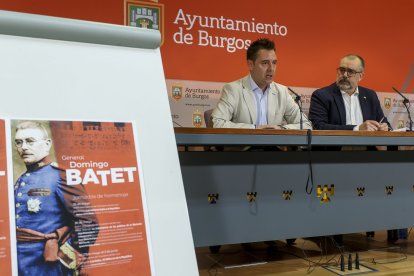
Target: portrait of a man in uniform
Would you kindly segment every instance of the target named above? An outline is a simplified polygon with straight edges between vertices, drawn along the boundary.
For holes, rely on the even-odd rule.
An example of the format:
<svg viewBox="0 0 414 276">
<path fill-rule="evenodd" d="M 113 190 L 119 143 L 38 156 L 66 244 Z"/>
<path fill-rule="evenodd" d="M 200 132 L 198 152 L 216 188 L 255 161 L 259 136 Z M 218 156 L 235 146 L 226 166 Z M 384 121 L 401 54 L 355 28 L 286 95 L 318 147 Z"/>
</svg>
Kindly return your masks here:
<svg viewBox="0 0 414 276">
<path fill-rule="evenodd" d="M 57 163 L 53 162 L 50 153 L 52 146 L 52 139 L 44 123 L 37 121 L 18 122 L 14 130 L 14 147 L 25 167 L 25 172 L 16 179 L 14 187 L 18 268 L 19 275 L 29 276 L 42 275 L 80 275 L 82 268 L 88 258 L 89 247 L 95 243 L 99 230 L 98 222 L 90 204 L 83 185 L 67 185 L 65 172 Z"/>
</svg>

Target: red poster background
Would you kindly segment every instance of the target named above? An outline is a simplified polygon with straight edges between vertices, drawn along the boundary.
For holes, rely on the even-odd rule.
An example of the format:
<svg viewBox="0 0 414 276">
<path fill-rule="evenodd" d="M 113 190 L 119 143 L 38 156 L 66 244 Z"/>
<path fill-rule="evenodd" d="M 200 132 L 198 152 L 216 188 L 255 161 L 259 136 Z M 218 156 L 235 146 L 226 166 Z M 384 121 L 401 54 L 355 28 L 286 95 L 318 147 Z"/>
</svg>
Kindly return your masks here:
<svg viewBox="0 0 414 276">
<path fill-rule="evenodd" d="M 0 171 L 5 173 L 5 175 L 0 175 L 0 269 L 1 275 L 11 275 L 11 251 L 10 244 L 11 246 L 10 237 L 9 209 L 8 193 L 7 172 L 6 146 L 5 139 L 5 124 L 4 120 L 0 120 Z"/>
<path fill-rule="evenodd" d="M 67 185 L 83 185 L 86 191 L 86 195 L 81 194 L 84 199 L 67 194 L 67 203 L 73 206 L 75 216 L 79 213 L 89 213 L 92 209 L 96 215 L 99 227 L 99 232 L 95 242 L 91 245 L 87 242 L 83 244 L 89 245 L 89 256 L 87 262 L 82 265 L 82 274 L 89 275 L 112 276 L 114 269 L 121 275 L 151 275 L 148 241 L 139 176 L 139 172 L 132 123 L 65 121 L 40 121 L 46 127 L 50 127 L 52 141 L 51 158 L 55 163 L 51 165 L 66 171 Z M 14 157 L 13 166 L 16 179 L 27 169 L 17 155 L 16 151 L 13 151 Z M 13 119 L 12 124 L 12 130 L 19 121 Z M 116 170 L 116 176 L 112 177 L 111 169 Z M 92 235 L 88 239 L 93 240 L 96 235 Z M 80 233 L 80 236 L 84 235 L 88 236 L 88 233 Z M 88 169 L 89 177 L 85 177 Z M 122 170 L 127 167 L 127 171 Z"/>
<path fill-rule="evenodd" d="M 208 31 L 211 36 L 226 37 L 234 37 L 253 40 L 261 36 L 273 37 L 277 44 L 277 52 L 279 60 L 276 81 L 296 87 L 320 87 L 333 82 L 340 57 L 348 53 L 359 53 L 367 60 L 366 77 L 361 84 L 379 91 L 392 91 L 391 86 L 399 88 L 404 87 L 405 92 L 412 92 L 414 88 L 414 51 L 412 51 L 414 22 L 412 14 L 414 2 L 410 0 L 393 1 L 389 0 L 380 1 L 372 0 L 348 0 L 345 5 L 329 0 L 317 0 L 313 1 L 301 0 L 288 1 L 284 0 L 266 0 L 256 3 L 249 1 L 227 1 L 159 0 L 163 4 L 165 25 L 164 43 L 161 49 L 166 79 L 197 80 L 219 82 L 227 82 L 246 75 L 245 52 L 241 50 L 231 53 L 222 48 L 216 48 L 204 46 L 176 44 L 173 40 L 173 36 L 178 30 L 179 24 L 174 24 L 179 9 L 183 9 L 186 14 L 213 17 L 222 17 L 230 19 L 250 21 L 255 17 L 255 22 L 272 23 L 276 22 L 287 27 L 288 31 L 286 36 L 273 36 L 197 27 L 188 32 L 194 35 L 200 30 Z M 122 0 L 91 1 L 16 0 L 0 2 L 0 9 L 119 24 L 124 24 L 126 2 Z"/>
<path fill-rule="evenodd" d="M 69 122 L 55 121 L 50 123 L 53 138 L 56 160 L 62 169 L 75 168 L 70 159 L 74 157 L 82 157 L 84 159 L 72 161 L 79 164 L 93 162 L 107 162 L 108 166 L 102 168 L 94 167 L 93 171 L 106 170 L 113 168 L 120 168 L 135 167 L 133 182 L 126 181 L 122 183 L 112 183 L 109 176 L 107 185 L 88 183 L 84 185 L 88 195 L 91 196 L 90 202 L 96 212 L 100 228 L 99 234 L 94 246 L 90 247 L 90 260 L 104 259 L 105 252 L 111 252 L 116 249 L 116 254 L 109 254 L 106 258 L 111 258 L 106 266 L 103 262 L 91 263 L 87 264 L 85 271 L 88 275 L 113 275 L 114 267 L 119 275 L 130 275 L 138 273 L 142 275 L 151 275 L 146 231 L 138 170 L 132 124 L 128 123 L 114 124 L 115 123 Z M 83 177 L 87 168 L 79 168 Z M 123 178 L 127 180 L 126 173 Z M 119 197 L 113 195 L 124 195 Z"/>
</svg>

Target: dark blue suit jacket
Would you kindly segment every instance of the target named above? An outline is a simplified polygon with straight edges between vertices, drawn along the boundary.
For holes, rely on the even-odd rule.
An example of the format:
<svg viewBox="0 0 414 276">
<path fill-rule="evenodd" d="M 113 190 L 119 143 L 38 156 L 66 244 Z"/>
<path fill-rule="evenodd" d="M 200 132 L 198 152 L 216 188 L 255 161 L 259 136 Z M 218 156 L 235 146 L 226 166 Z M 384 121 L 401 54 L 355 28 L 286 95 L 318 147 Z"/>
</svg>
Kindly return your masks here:
<svg viewBox="0 0 414 276">
<path fill-rule="evenodd" d="M 329 86 L 317 90 L 313 92 L 311 99 L 309 114 L 309 119 L 313 124 L 313 129 L 326 130 L 352 130 L 356 125 L 346 125 L 346 113 L 343 99 L 339 87 L 334 83 Z M 374 120 L 379 122 L 384 116 L 380 103 L 375 91 L 359 86 L 359 99 L 364 121 L 369 120 Z M 385 117 L 383 121 L 388 124 L 388 122 Z"/>
</svg>

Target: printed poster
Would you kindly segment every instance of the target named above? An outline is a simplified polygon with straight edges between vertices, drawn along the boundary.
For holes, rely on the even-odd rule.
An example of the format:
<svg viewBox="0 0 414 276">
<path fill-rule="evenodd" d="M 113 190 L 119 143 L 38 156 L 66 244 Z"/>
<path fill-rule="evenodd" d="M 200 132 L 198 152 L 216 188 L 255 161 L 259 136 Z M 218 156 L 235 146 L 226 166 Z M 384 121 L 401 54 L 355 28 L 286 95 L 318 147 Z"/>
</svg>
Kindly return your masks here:
<svg viewBox="0 0 414 276">
<path fill-rule="evenodd" d="M 12 120 L 11 125 L 15 203 L 16 219 L 17 260 L 19 275 L 114 275 L 151 275 L 151 271 L 148 242 L 149 237 L 146 228 L 134 137 L 132 124 L 123 122 L 118 123 L 110 122 Z"/>
<path fill-rule="evenodd" d="M 6 145 L 5 136 L 6 138 L 5 129 L 5 121 L 0 119 L 0 271 L 2 275 L 11 275 L 11 250 L 10 231 L 8 197 L 7 168 Z"/>
</svg>

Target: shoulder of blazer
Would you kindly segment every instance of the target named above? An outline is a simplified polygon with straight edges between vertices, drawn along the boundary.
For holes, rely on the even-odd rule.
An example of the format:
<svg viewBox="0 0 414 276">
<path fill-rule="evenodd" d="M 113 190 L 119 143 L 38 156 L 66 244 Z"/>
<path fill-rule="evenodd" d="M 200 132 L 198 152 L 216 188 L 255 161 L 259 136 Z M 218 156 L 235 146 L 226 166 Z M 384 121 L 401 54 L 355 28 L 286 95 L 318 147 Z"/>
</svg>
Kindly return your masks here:
<svg viewBox="0 0 414 276">
<path fill-rule="evenodd" d="M 274 94 L 289 95 L 290 95 L 288 91 L 287 86 L 274 82 L 272 82 L 270 86 L 271 87 L 270 92 Z"/>
<path fill-rule="evenodd" d="M 331 99 L 333 100 L 335 96 L 341 96 L 340 90 L 339 89 L 336 84 L 337 83 L 334 83 L 330 85 L 325 87 L 320 88 L 314 91 L 313 94 L 317 95 L 320 97 L 327 99 Z"/>
<path fill-rule="evenodd" d="M 246 76 L 238 80 L 237 82 L 239 82 L 242 87 L 242 89 L 251 90 L 252 90 L 251 87 L 249 80 L 249 75 Z"/>
<path fill-rule="evenodd" d="M 224 84 L 223 89 L 227 89 L 226 90 L 234 95 L 239 94 L 241 94 L 243 90 L 248 89 L 248 86 L 246 89 L 246 80 L 245 82 L 246 77 Z M 248 77 L 247 79 L 247 84 L 248 82 Z"/>
<path fill-rule="evenodd" d="M 376 95 L 376 92 L 373 90 L 365 87 L 359 86 L 358 85 L 358 89 L 361 94 L 365 96 L 372 96 Z"/>
</svg>

